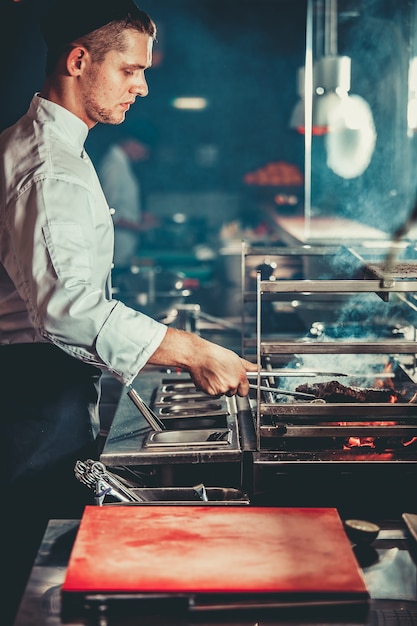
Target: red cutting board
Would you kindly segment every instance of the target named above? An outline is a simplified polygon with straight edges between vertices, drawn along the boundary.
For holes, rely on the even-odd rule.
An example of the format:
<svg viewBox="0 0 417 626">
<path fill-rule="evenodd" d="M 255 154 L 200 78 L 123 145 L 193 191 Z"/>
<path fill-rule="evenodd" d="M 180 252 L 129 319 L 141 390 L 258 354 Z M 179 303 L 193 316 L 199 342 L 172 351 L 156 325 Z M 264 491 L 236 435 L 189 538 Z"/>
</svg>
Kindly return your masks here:
<svg viewBox="0 0 417 626">
<path fill-rule="evenodd" d="M 304 593 L 335 596 L 353 595 L 357 598 L 367 599 L 368 595 L 362 575 L 336 509 L 328 508 L 308 508 L 177 506 L 119 506 L 91 507 L 85 509 L 71 554 L 62 591 L 66 593 L 76 592 L 109 593 L 272 594 Z"/>
</svg>

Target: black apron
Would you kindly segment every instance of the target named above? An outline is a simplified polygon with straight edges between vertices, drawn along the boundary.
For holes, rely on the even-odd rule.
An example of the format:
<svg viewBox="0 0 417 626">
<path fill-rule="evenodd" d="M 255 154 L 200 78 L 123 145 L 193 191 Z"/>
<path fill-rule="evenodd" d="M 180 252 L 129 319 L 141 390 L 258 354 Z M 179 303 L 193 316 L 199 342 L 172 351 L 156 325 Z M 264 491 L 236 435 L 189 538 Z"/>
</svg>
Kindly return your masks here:
<svg viewBox="0 0 417 626">
<path fill-rule="evenodd" d="M 2 516 L 5 526 L 2 559 L 7 575 L 2 591 L 6 623 L 8 614 L 11 621 L 24 588 L 49 519 L 81 519 L 85 504 L 94 504 L 94 493 L 75 478 L 74 471 L 75 461 L 97 458 L 98 449 L 96 440 L 101 371 L 70 356 L 52 344 L 18 344 L 0 346 L 0 445 Z"/>
</svg>

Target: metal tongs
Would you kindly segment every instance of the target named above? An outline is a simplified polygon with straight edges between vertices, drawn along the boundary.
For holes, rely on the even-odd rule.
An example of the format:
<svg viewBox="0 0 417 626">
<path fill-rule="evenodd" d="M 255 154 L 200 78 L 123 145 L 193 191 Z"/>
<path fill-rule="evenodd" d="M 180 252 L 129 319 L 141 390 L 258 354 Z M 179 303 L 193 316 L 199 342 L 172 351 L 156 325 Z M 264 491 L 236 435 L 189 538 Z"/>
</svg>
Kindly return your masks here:
<svg viewBox="0 0 417 626">
<path fill-rule="evenodd" d="M 102 462 L 89 459 L 85 461 L 77 461 L 75 465 L 74 472 L 77 479 L 86 486 L 95 491 L 95 496 L 97 504 L 101 506 L 106 496 L 110 495 L 122 502 L 144 502 L 145 500 L 140 497 L 129 489 L 114 475 L 108 471 Z"/>
<path fill-rule="evenodd" d="M 341 377 L 352 376 L 351 374 L 347 374 L 339 372 L 324 372 L 312 370 L 300 370 L 288 368 L 286 369 L 270 369 L 262 370 L 258 373 L 259 372 L 247 372 L 247 377 L 257 377 L 259 373 L 260 377 L 281 377 L 285 378 L 292 377 L 300 378 L 311 377 Z"/>
<path fill-rule="evenodd" d="M 286 395 L 298 398 L 309 399 L 317 399 L 317 395 L 306 393 L 294 391 L 289 391 L 263 385 L 259 385 L 249 384 L 249 388 L 254 390 L 258 390 L 275 394 L 280 395 Z"/>
<path fill-rule="evenodd" d="M 286 390 L 282 390 L 276 387 L 264 385 L 253 384 L 249 384 L 249 388 L 255 390 L 271 393 L 279 395 L 285 395 L 304 399 L 308 399 L 312 400 L 318 398 L 313 394 Z M 248 378 L 254 378 L 259 376 L 261 378 L 268 378 L 278 376 L 274 370 L 265 370 L 267 371 L 255 372 L 247 372 Z"/>
</svg>

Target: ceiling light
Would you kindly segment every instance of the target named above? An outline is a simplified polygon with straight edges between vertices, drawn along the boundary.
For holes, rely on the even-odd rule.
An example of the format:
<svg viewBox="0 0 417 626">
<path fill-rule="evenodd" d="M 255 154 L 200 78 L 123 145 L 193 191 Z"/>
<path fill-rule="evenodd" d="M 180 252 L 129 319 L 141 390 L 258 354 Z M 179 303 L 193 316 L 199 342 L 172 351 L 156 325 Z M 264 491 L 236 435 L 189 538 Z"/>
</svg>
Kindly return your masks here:
<svg viewBox="0 0 417 626">
<path fill-rule="evenodd" d="M 410 132 L 408 133 L 412 135 L 414 131 L 417 131 L 417 57 L 413 57 L 410 62 L 408 76 L 408 97 L 407 120 L 407 125 Z"/>
<path fill-rule="evenodd" d="M 172 107 L 183 110 L 202 110 L 208 107 L 208 102 L 205 98 L 201 97 L 177 97 L 172 102 Z"/>
</svg>

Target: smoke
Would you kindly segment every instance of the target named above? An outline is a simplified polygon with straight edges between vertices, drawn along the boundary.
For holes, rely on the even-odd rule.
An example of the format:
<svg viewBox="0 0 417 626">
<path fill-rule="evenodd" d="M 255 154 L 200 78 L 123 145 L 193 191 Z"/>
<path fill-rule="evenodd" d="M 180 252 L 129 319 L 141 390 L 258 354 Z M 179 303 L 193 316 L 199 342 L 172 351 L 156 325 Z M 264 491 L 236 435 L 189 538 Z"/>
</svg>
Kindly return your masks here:
<svg viewBox="0 0 417 626">
<path fill-rule="evenodd" d="M 414 206 L 407 220 L 402 224 L 398 227 L 393 236 L 392 241 L 391 247 L 389 251 L 385 260 L 384 267 L 384 271 L 387 275 L 394 269 L 396 260 L 398 256 L 399 247 L 395 245 L 405 238 L 414 224 L 416 223 L 417 219 L 417 198 Z"/>
</svg>

